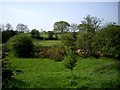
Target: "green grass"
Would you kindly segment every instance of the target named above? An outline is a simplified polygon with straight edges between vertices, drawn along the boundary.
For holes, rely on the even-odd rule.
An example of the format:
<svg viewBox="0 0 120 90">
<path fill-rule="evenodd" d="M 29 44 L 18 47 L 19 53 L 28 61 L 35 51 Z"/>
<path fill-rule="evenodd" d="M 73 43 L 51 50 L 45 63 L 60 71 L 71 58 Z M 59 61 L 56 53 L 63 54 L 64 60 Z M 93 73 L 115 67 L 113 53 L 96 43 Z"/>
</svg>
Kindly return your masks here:
<svg viewBox="0 0 120 90">
<path fill-rule="evenodd" d="M 76 79 L 77 85 L 70 86 L 71 73 L 70 70 L 69 70 L 64 67 L 62 62 L 56 62 L 52 60 L 47 59 L 35 58 L 26 59 L 22 58 L 16 58 L 12 57 L 11 56 L 10 61 L 12 64 L 12 66 L 16 67 L 17 70 L 21 70 L 23 72 L 21 73 L 15 74 L 14 79 L 11 79 L 11 84 L 6 86 L 20 88 L 107 88 L 118 87 L 119 84 L 120 86 L 120 82 L 118 82 L 118 74 L 117 67 L 118 61 L 112 59 L 104 58 L 97 59 L 93 58 L 88 58 L 84 59 L 82 58 L 78 58 L 78 61 L 76 66 L 74 69 L 74 73 L 76 77 Z"/>
<path fill-rule="evenodd" d="M 37 44 L 44 46 L 48 46 L 61 45 L 61 41 L 59 40 L 34 40 L 34 43 Z"/>
</svg>

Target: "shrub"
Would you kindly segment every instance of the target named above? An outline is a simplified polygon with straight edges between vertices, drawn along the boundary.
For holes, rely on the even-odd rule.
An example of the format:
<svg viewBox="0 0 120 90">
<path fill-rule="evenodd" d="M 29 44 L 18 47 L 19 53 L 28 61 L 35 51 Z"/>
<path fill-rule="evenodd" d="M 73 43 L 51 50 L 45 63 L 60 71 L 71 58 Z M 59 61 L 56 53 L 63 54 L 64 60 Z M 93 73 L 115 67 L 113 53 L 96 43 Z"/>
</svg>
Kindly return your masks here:
<svg viewBox="0 0 120 90">
<path fill-rule="evenodd" d="M 19 34 L 17 35 L 16 35 L 9 40 L 7 44 L 8 48 L 12 50 L 13 50 L 15 56 L 20 57 L 26 58 L 35 56 L 33 54 L 33 42 L 31 37 L 26 34 Z"/>
<path fill-rule="evenodd" d="M 34 44 L 33 50 L 34 54 L 34 58 L 35 57 L 39 58 L 37 57 L 43 57 L 43 55 L 39 52 L 42 52 L 42 50 L 44 47 L 38 44 Z"/>
<path fill-rule="evenodd" d="M 6 58 L 7 56 L 6 52 L 2 47 L 2 56 L 3 54 L 2 59 L 2 87 L 4 88 L 6 84 L 7 82 L 8 84 L 8 81 L 12 78 L 14 70 L 14 69 L 11 65 L 11 63 L 10 63 L 8 58 Z"/>
<path fill-rule="evenodd" d="M 73 33 L 64 33 L 60 36 L 62 37 L 60 38 L 62 43 L 66 46 L 74 47 L 75 45 L 75 41 L 76 41 L 75 37 Z"/>
<path fill-rule="evenodd" d="M 92 47 L 94 52 L 99 52 L 97 51 L 101 52 L 104 56 L 114 57 L 115 58 L 120 58 L 120 26 L 114 25 L 110 25 L 112 26 L 109 26 L 105 28 L 104 28 L 101 30 L 96 32 L 95 36 L 93 38 Z"/>
<path fill-rule="evenodd" d="M 9 59 L 6 58 L 7 56 L 6 50 L 7 52 L 5 45 L 2 45 L 2 85 L 3 89 L 6 85 L 6 83 L 8 83 L 8 81 L 12 78 L 14 69 L 13 68 L 12 66 L 11 68 L 11 62 L 10 64 Z"/>
<path fill-rule="evenodd" d="M 77 61 L 74 53 L 70 47 L 65 47 L 66 51 L 66 56 L 64 57 L 64 61 L 63 62 L 66 68 L 70 69 L 71 71 L 72 76 L 73 74 L 73 69 L 75 66 Z"/>
<path fill-rule="evenodd" d="M 13 68 L 11 67 L 11 63 L 7 60 L 9 59 L 6 59 L 2 60 L 2 80 L 3 84 L 6 83 L 10 78 L 11 80 L 11 78 L 13 75 Z"/>
<path fill-rule="evenodd" d="M 85 33 L 83 32 L 79 32 L 77 35 L 77 37 L 76 46 L 82 49 L 87 49 L 88 45 L 86 40 L 85 37 Z"/>
<path fill-rule="evenodd" d="M 62 48 L 55 47 L 53 48 L 52 48 L 48 50 L 47 51 L 45 55 L 48 59 L 49 58 L 56 60 L 54 61 L 62 61 L 63 59 L 64 54 L 64 50 L 60 49 Z"/>
<path fill-rule="evenodd" d="M 97 58 L 99 58 L 101 56 L 105 56 L 114 58 L 118 58 L 119 60 L 120 56 L 120 26 L 114 25 L 110 25 L 106 27 L 101 29 L 101 30 L 96 31 L 93 35 L 91 34 L 93 36 L 90 36 L 92 38 L 89 38 L 89 35 L 88 36 L 86 32 L 79 32 L 78 36 L 77 37 L 77 43 L 76 41 L 77 45 L 76 46 L 81 49 L 85 50 L 86 53 L 86 51 L 90 52 L 90 54 L 86 56 L 93 56 Z M 82 54 L 84 55 L 83 52 Z"/>
<path fill-rule="evenodd" d="M 7 44 L 3 44 L 2 47 L 2 58 L 5 58 L 8 54 L 9 50 L 6 45 Z"/>
<path fill-rule="evenodd" d="M 76 47 L 80 48 L 85 50 L 86 53 L 86 51 L 90 53 L 87 54 L 90 54 L 86 56 L 88 56 L 92 55 L 92 37 L 95 35 L 93 33 L 87 32 L 88 33 L 84 32 L 79 32 L 77 36 L 76 45 Z"/>
</svg>

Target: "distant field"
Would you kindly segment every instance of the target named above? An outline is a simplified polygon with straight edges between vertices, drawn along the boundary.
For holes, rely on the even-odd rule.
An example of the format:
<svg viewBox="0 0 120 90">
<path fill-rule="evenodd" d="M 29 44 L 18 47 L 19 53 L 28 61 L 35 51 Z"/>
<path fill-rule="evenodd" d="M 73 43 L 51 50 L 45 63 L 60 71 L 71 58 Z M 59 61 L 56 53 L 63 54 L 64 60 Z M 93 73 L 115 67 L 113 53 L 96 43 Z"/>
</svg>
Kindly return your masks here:
<svg viewBox="0 0 120 90">
<path fill-rule="evenodd" d="M 40 33 L 40 36 L 46 38 L 48 38 L 48 34 L 46 33 Z M 61 34 L 57 34 L 58 38 L 60 38 Z M 55 35 L 52 36 L 55 37 Z"/>
<path fill-rule="evenodd" d="M 71 74 L 70 70 L 69 70 L 64 67 L 62 62 L 56 62 L 52 60 L 46 59 L 36 58 L 23 59 L 25 58 L 16 58 L 12 57 L 11 56 L 10 61 L 12 64 L 12 66 L 16 67 L 16 69 L 23 71 L 21 72 L 17 72 L 19 73 L 14 76 L 15 79 L 13 79 L 9 82 L 11 82 L 10 87 L 19 88 L 105 88 L 118 87 L 118 83 L 120 85 L 118 81 L 118 73 L 117 69 L 118 61 L 112 59 L 102 58 L 98 59 L 92 58 L 88 58 L 84 59 L 78 58 L 78 61 L 76 66 L 74 69 L 74 74 L 76 75 L 76 79 L 77 85 L 70 86 L 70 80 Z M 8 86 L 10 85 L 5 85 Z"/>
<path fill-rule="evenodd" d="M 34 40 L 34 43 L 39 44 L 43 46 L 52 46 L 57 45 L 61 45 L 61 41 L 59 40 Z"/>
</svg>

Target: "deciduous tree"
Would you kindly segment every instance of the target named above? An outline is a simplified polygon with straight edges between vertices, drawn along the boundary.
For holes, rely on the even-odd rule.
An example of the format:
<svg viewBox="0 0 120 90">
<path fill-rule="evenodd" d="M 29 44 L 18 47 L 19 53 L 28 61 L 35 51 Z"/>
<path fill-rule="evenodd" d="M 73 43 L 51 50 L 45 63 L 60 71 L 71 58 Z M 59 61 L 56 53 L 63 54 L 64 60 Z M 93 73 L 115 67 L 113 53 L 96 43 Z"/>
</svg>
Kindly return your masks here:
<svg viewBox="0 0 120 90">
<path fill-rule="evenodd" d="M 63 62 L 66 68 L 71 70 L 71 74 L 73 75 L 73 69 L 75 66 L 77 61 L 74 53 L 70 47 L 66 46 L 65 48 L 66 52 L 66 55 Z"/>
<path fill-rule="evenodd" d="M 34 29 L 31 31 L 31 36 L 32 38 L 36 38 L 40 37 L 40 34 L 38 30 Z"/>
<path fill-rule="evenodd" d="M 78 25 L 74 23 L 73 22 L 70 26 L 71 33 L 72 32 L 76 32 L 78 29 Z"/>
<path fill-rule="evenodd" d="M 12 25 L 8 23 L 5 25 L 6 30 L 13 30 Z"/>
<path fill-rule="evenodd" d="M 57 21 L 59 22 L 55 22 L 54 25 L 54 31 L 61 32 L 61 33 L 66 32 L 69 30 L 70 24 L 68 22 L 64 21 Z"/>
<path fill-rule="evenodd" d="M 96 30 L 99 28 L 102 21 L 103 20 L 98 19 L 100 18 L 89 16 L 91 15 L 89 15 L 85 17 L 83 21 L 80 21 L 83 23 L 78 25 L 80 26 L 78 26 L 80 33 L 82 31 L 83 32 L 82 37 L 84 40 L 83 41 L 82 43 L 80 40 L 78 40 L 82 38 L 80 37 L 79 39 L 79 37 L 78 35 L 78 39 L 77 41 L 79 41 L 78 44 L 80 42 L 82 44 L 83 48 L 89 50 L 90 54 L 92 54 L 92 47 L 91 49 L 92 38 L 94 35 Z"/>
<path fill-rule="evenodd" d="M 22 32 L 29 32 L 29 30 L 27 26 L 28 25 L 25 25 L 21 23 L 20 23 L 16 26 L 16 30 Z"/>
</svg>

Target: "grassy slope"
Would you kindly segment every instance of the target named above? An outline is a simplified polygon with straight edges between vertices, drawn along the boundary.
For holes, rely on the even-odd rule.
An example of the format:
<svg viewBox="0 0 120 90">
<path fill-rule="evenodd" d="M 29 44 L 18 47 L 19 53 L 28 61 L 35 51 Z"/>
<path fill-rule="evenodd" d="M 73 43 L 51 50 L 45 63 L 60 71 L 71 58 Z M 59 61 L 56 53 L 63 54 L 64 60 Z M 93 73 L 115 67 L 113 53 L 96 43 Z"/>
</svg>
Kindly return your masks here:
<svg viewBox="0 0 120 90">
<path fill-rule="evenodd" d="M 37 44 L 44 46 L 48 46 L 61 45 L 61 41 L 59 40 L 34 40 L 34 43 Z"/>
<path fill-rule="evenodd" d="M 20 74 L 15 75 L 15 79 L 11 80 L 11 87 L 15 87 L 22 88 L 20 87 L 29 88 L 70 88 L 68 87 L 77 88 L 85 88 L 90 87 L 88 88 L 113 87 L 117 87 L 118 81 L 118 72 L 115 68 L 118 62 L 111 59 L 102 58 L 97 60 L 98 59 L 89 59 L 91 58 L 85 59 L 81 59 L 79 58 L 76 66 L 74 69 L 74 73 L 77 77 L 76 81 L 77 81 L 78 84 L 73 86 L 70 86 L 70 82 L 69 81 L 71 76 L 71 72 L 63 66 L 62 62 L 57 62 L 47 59 L 39 59 L 41 58 L 35 59 L 25 59 L 11 58 L 10 61 L 14 67 L 15 66 L 18 69 L 23 71 L 23 73 L 18 73 Z"/>
<path fill-rule="evenodd" d="M 33 40 L 35 44 L 39 44 L 43 46 L 48 46 L 61 45 L 62 44 L 60 40 L 37 40 L 35 39 Z M 48 38 L 48 35 L 45 33 L 44 32 L 42 36 L 45 38 Z M 60 35 L 62 34 L 58 34 L 58 38 L 60 38 Z M 54 35 L 53 34 L 53 36 L 54 36 Z"/>
</svg>

